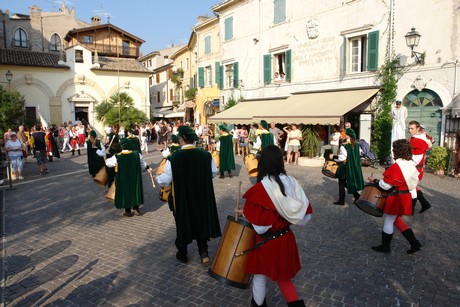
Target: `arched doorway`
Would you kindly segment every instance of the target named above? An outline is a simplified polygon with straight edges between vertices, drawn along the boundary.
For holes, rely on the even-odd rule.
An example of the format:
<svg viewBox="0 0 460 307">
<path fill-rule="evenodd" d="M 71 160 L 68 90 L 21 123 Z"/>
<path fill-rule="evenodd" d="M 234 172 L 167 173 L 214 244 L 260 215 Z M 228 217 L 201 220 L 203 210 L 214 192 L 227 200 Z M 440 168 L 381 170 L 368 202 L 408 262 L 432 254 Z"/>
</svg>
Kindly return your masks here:
<svg viewBox="0 0 460 307">
<path fill-rule="evenodd" d="M 403 104 L 408 110 L 408 117 L 406 123 L 408 123 L 413 120 L 417 121 L 421 124 L 425 126 L 425 131 L 435 139 L 435 144 L 439 145 L 441 134 L 442 118 L 442 113 L 441 109 L 442 105 L 442 101 L 437 93 L 428 89 L 423 89 L 422 91 L 414 90 L 406 95 L 403 100 Z M 408 131 L 406 131 L 406 136 L 409 137 Z"/>
</svg>

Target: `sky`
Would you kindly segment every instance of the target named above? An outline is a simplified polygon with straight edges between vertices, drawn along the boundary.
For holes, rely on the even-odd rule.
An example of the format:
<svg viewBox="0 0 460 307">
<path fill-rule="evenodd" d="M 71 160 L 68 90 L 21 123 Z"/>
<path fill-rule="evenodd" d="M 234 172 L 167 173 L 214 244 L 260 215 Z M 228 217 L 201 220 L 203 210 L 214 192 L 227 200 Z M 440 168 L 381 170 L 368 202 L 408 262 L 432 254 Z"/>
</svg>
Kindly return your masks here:
<svg viewBox="0 0 460 307">
<path fill-rule="evenodd" d="M 76 18 L 89 23 L 92 16 L 99 15 L 102 23 L 107 23 L 108 17 L 110 23 L 144 40 L 141 50 L 144 55 L 154 51 L 170 47 L 172 45 L 186 44 L 190 37 L 193 27 L 197 22 L 198 16 L 214 16 L 212 12 L 211 7 L 222 2 L 222 0 L 129 0 L 67 0 L 62 1 L 54 0 L 0 0 L 0 10 L 9 10 L 10 14 L 17 13 L 29 15 L 29 6 L 38 5 L 43 12 L 58 11 L 60 2 L 66 3 L 70 10 L 74 6 Z"/>
</svg>

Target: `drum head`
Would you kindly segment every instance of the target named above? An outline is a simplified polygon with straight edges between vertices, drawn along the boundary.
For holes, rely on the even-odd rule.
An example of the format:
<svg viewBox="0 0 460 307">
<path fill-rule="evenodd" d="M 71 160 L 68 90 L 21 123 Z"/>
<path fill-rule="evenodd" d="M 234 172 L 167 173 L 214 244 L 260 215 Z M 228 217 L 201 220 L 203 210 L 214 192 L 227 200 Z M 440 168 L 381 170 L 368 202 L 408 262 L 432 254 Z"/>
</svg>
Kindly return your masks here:
<svg viewBox="0 0 460 307">
<path fill-rule="evenodd" d="M 361 210 L 365 212 L 370 215 L 377 217 L 382 217 L 383 215 L 383 211 L 379 208 L 374 205 L 376 204 L 373 204 L 367 201 L 362 200 L 358 200 L 356 203 L 356 206 Z"/>
</svg>

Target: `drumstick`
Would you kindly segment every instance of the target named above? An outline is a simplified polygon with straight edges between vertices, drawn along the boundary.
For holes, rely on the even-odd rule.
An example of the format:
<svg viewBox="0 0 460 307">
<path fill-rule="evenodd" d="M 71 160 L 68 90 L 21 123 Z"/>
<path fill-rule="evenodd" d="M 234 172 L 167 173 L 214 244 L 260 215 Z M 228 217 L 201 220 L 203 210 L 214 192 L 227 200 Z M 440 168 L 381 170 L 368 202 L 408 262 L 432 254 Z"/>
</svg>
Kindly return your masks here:
<svg viewBox="0 0 460 307">
<path fill-rule="evenodd" d="M 242 181 L 240 180 L 238 184 L 238 195 L 237 202 L 235 210 L 235 221 L 239 220 L 238 219 L 238 214 L 237 216 L 236 211 L 240 209 L 240 203 L 241 193 L 241 189 Z"/>
<path fill-rule="evenodd" d="M 153 177 L 150 171 L 149 173 L 152 183 L 153 188 L 155 188 L 154 178 Z"/>
<path fill-rule="evenodd" d="M 111 145 L 115 137 L 115 135 L 113 135 L 109 144 L 108 148 L 110 148 Z"/>
</svg>

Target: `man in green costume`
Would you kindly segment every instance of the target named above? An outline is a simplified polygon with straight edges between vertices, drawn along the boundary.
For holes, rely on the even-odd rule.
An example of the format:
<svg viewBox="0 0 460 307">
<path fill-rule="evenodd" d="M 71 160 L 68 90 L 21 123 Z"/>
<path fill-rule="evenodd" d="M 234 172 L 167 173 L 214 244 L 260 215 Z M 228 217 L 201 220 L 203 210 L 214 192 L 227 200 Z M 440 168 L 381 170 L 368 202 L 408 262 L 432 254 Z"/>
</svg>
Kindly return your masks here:
<svg viewBox="0 0 460 307">
<path fill-rule="evenodd" d="M 102 144 L 101 146 L 100 140 L 96 139 L 97 135 L 93 129 L 89 134 L 89 138 L 86 142 L 87 158 L 89 172 L 94 178 L 101 168 L 105 166 L 104 157 L 105 153 L 102 149 Z"/>
<path fill-rule="evenodd" d="M 347 128 L 345 131 L 347 141 L 343 143 L 340 147 L 338 156 L 334 157 L 336 162 L 339 162 L 339 166 L 336 173 L 336 176 L 339 180 L 339 200 L 333 203 L 337 205 L 345 205 L 345 186 L 347 189 L 348 194 L 353 194 L 354 198 L 354 204 L 359 199 L 360 195 L 358 192 L 364 188 L 364 183 L 360 158 L 360 147 L 358 142 L 356 142 L 356 134 L 353 129 Z"/>
<path fill-rule="evenodd" d="M 176 226 L 176 237 L 175 244 L 178 250 L 176 254 L 176 258 L 183 263 L 188 263 L 187 251 L 187 247 L 193 240 L 197 240 L 198 250 L 203 265 L 209 265 L 208 247 L 207 242 L 211 238 L 221 237 L 221 233 L 212 179 L 219 172 L 210 153 L 200 148 L 195 148 L 194 143 L 199 139 L 191 127 L 182 125 L 178 129 L 178 135 L 181 149 L 171 155 L 165 165 L 163 173 L 156 177 L 157 183 L 161 186 L 168 186 L 172 181 L 172 186 L 173 204 L 172 208 Z"/>
<path fill-rule="evenodd" d="M 220 137 L 219 139 L 220 143 L 219 160 L 219 165 L 220 177 L 218 178 L 225 179 L 224 172 L 228 170 L 229 177 L 232 178 L 233 177 L 232 170 L 235 170 L 235 164 L 233 146 L 233 136 L 228 133 L 227 126 L 223 124 L 219 125 Z"/>
<path fill-rule="evenodd" d="M 142 170 L 145 169 L 149 170 L 148 166 L 139 152 L 135 151 L 131 142 L 126 138 L 119 141 L 122 148 L 121 152 L 106 160 L 106 165 L 109 167 L 117 167 L 115 181 L 116 186 L 114 203 L 116 208 L 121 209 L 125 209 L 124 216 L 129 217 L 134 216 L 130 208 L 134 209 L 134 215 L 140 215 L 139 205 L 144 203 L 143 195 Z"/>
<path fill-rule="evenodd" d="M 267 146 L 275 144 L 275 138 L 273 134 L 268 131 L 268 125 L 267 121 L 263 120 L 262 120 L 260 125 L 259 128 L 262 128 L 257 136 L 256 142 L 253 147 L 256 149 L 260 149 L 260 151 L 261 151 L 267 147 Z"/>
<path fill-rule="evenodd" d="M 134 132 L 131 128 L 129 131 L 128 129 L 128 134 L 127 138 L 132 142 L 133 146 L 133 150 L 135 150 L 139 152 L 139 153 L 143 152 L 141 151 L 141 147 L 139 139 L 135 134 L 134 136 Z"/>
</svg>

